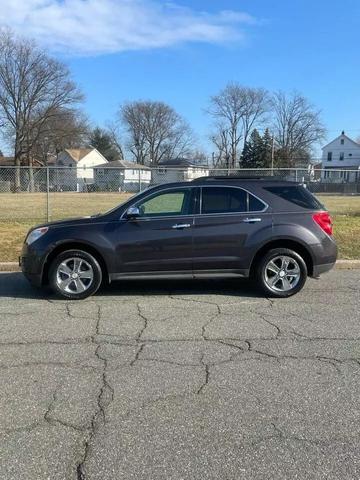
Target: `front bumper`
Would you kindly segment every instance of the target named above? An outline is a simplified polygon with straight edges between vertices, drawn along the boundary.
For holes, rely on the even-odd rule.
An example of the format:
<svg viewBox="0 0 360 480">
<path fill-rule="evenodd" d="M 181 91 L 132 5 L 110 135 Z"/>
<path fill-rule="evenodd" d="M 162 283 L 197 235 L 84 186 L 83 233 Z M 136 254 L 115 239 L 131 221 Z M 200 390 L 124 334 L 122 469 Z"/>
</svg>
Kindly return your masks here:
<svg viewBox="0 0 360 480">
<path fill-rule="evenodd" d="M 21 268 L 23 275 L 28 279 L 31 284 L 38 287 L 42 285 L 43 268 L 44 260 L 44 256 L 39 254 L 35 249 L 28 245 L 24 243 L 22 253 L 19 259 L 19 265 Z"/>
</svg>

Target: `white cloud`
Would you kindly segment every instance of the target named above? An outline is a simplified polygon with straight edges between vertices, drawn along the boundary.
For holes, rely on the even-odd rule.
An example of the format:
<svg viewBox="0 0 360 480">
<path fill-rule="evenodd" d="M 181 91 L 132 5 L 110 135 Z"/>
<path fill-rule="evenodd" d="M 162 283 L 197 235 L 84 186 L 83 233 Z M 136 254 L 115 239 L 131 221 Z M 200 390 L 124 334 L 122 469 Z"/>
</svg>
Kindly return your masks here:
<svg viewBox="0 0 360 480">
<path fill-rule="evenodd" d="M 51 50 L 72 55 L 92 55 L 142 49 L 159 48 L 186 42 L 199 42 L 218 43 L 243 40 L 245 35 L 243 27 L 256 23 L 255 19 L 246 13 L 225 10 L 215 14 L 200 12 L 171 3 L 152 0 L 0 0 L 0 26 L 7 25 L 17 33 L 35 38 L 38 42 Z"/>
</svg>

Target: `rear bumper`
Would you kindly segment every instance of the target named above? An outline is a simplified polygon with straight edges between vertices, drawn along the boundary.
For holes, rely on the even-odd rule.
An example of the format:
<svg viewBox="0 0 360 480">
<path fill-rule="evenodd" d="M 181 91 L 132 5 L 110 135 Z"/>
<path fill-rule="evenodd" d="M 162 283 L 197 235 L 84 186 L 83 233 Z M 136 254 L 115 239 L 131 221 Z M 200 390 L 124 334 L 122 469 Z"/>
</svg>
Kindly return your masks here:
<svg viewBox="0 0 360 480">
<path fill-rule="evenodd" d="M 326 235 L 323 239 L 321 243 L 312 246 L 313 266 L 312 277 L 319 277 L 320 275 L 329 271 L 334 267 L 337 259 L 338 253 L 338 249 L 336 243 L 333 238 Z"/>
<path fill-rule="evenodd" d="M 319 277 L 320 275 L 329 271 L 334 267 L 336 262 L 332 262 L 332 263 L 323 264 L 319 265 L 315 265 L 314 264 L 312 277 Z"/>
</svg>

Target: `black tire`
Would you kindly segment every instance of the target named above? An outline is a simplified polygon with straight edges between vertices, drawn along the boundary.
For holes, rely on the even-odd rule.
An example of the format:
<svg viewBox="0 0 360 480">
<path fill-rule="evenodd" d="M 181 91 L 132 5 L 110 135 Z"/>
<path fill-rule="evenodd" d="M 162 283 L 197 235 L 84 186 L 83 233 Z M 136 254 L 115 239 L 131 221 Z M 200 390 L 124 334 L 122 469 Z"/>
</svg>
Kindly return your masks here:
<svg viewBox="0 0 360 480">
<path fill-rule="evenodd" d="M 255 268 L 255 279 L 257 284 L 267 296 L 278 298 L 286 298 L 296 294 L 303 288 L 306 282 L 308 273 L 306 264 L 303 258 L 296 252 L 290 249 L 282 248 L 277 248 L 269 251 L 260 259 Z M 283 268 L 281 257 L 288 259 L 292 259 L 287 268 Z M 272 271 L 271 269 L 276 267 L 281 270 L 277 273 L 273 273 L 274 277 L 268 276 Z M 269 287 L 272 282 L 275 282 L 274 287 Z M 291 287 L 285 291 L 280 289 Z M 274 260 L 275 264 L 268 264 Z M 284 277 L 279 276 L 284 274 Z M 286 286 L 283 285 L 286 281 Z"/>
<path fill-rule="evenodd" d="M 49 284 L 52 290 L 58 295 L 64 298 L 74 300 L 80 300 L 88 297 L 96 293 L 102 282 L 102 270 L 97 260 L 93 255 L 81 250 L 68 250 L 59 254 L 52 262 L 49 271 Z M 59 272 L 59 268 L 61 264 L 65 265 L 67 271 L 71 272 L 73 264 L 73 273 L 66 273 L 63 271 Z M 80 265 L 76 278 L 70 280 L 71 275 L 77 272 L 75 265 Z M 64 288 L 69 277 L 70 284 Z M 83 291 L 79 291 L 83 288 Z"/>
</svg>

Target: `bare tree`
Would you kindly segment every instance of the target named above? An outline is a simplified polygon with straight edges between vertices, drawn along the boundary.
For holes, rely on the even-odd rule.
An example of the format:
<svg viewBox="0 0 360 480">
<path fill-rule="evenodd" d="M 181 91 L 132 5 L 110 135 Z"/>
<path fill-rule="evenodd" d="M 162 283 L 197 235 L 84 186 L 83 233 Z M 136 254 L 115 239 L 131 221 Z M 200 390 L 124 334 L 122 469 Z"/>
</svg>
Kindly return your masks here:
<svg viewBox="0 0 360 480">
<path fill-rule="evenodd" d="M 314 144 L 322 140 L 325 136 L 325 129 L 321 120 L 320 114 L 308 100 L 297 92 L 288 95 L 283 92 L 278 92 L 273 95 L 271 103 L 274 117 L 272 129 L 277 146 L 277 156 L 279 166 L 285 166 L 289 167 L 294 166 L 296 162 L 302 158 L 308 158 Z"/>
<path fill-rule="evenodd" d="M 243 94 L 245 98 L 245 108 L 242 116 L 243 132 L 243 144 L 245 145 L 251 132 L 255 127 L 259 127 L 265 123 L 266 117 L 270 109 L 270 98 L 267 90 L 260 88 L 244 88 Z"/>
<path fill-rule="evenodd" d="M 126 159 L 125 158 L 123 149 L 123 145 L 121 139 L 121 129 L 118 121 L 112 121 L 107 123 L 106 128 L 109 135 L 114 146 L 118 152 L 119 154 L 119 158 L 122 160 Z"/>
<path fill-rule="evenodd" d="M 68 69 L 64 64 L 50 57 L 31 41 L 19 38 L 8 30 L 0 30 L 0 123 L 4 124 L 7 133 L 14 149 L 15 165 L 19 167 L 22 163 L 31 162 L 31 151 L 51 118 L 57 117 L 59 111 L 72 110 L 76 104 L 82 100 L 82 96 L 75 84 L 71 81 Z M 20 172 L 17 168 L 15 178 L 15 189 L 20 190 Z"/>
<path fill-rule="evenodd" d="M 208 112 L 216 122 L 216 133 L 212 135 L 213 141 L 218 150 L 218 154 L 223 161 L 230 158 L 227 166 L 234 168 L 239 160 L 242 149 L 240 143 L 245 143 L 251 130 L 263 119 L 265 114 L 269 109 L 269 104 L 268 93 L 262 89 L 244 87 L 236 83 L 230 83 L 217 95 L 211 97 Z M 230 149 L 226 153 L 226 157 L 223 156 L 223 151 L 225 147 Z"/>
<path fill-rule="evenodd" d="M 189 151 L 192 141 L 192 133 L 190 127 L 174 109 L 168 105 L 162 102 L 148 101 L 135 101 L 123 105 L 120 109 L 119 115 L 128 137 L 128 147 L 138 163 L 156 165 L 166 158 L 167 159 L 185 156 Z"/>
<path fill-rule="evenodd" d="M 221 167 L 230 167 L 230 144 L 231 142 L 229 132 L 223 124 L 219 123 L 216 127 L 215 131 L 210 136 L 211 142 L 216 146 L 216 151 L 213 155 L 213 159 L 214 167 L 220 168 Z"/>
<path fill-rule="evenodd" d="M 88 120 L 81 111 L 64 109 L 66 110 L 59 110 L 56 115 L 48 118 L 43 124 L 42 130 L 35 142 L 32 142 L 33 147 L 31 153 L 33 158 L 44 165 L 48 164 L 48 160 L 57 156 L 62 151 L 67 148 L 76 148 L 86 145 L 88 135 L 90 130 Z"/>
</svg>

